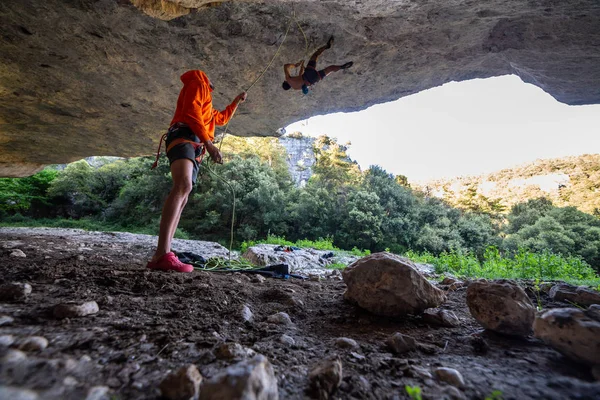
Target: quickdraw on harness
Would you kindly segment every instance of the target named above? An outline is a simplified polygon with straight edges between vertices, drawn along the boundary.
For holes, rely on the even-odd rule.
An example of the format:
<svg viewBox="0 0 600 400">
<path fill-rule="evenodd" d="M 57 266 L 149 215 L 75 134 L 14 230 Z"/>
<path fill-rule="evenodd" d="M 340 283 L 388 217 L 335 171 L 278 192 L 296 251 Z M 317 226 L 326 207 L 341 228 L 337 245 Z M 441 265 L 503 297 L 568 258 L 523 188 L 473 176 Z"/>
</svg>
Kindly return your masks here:
<svg viewBox="0 0 600 400">
<path fill-rule="evenodd" d="M 193 146 L 195 151 L 199 148 L 201 148 L 201 152 L 199 156 L 195 160 L 200 164 L 201 164 L 205 154 L 206 150 L 203 144 L 199 142 L 195 142 L 191 140 L 182 138 L 175 138 L 169 145 L 166 149 L 166 153 L 176 146 L 183 143 L 188 143 Z M 154 169 L 157 167 L 160 156 L 160 151 L 163 140 L 166 146 L 166 137 L 181 128 L 189 128 L 187 124 L 179 122 L 177 122 L 168 129 L 167 133 L 163 134 L 160 139 L 155 161 L 150 169 Z"/>
</svg>

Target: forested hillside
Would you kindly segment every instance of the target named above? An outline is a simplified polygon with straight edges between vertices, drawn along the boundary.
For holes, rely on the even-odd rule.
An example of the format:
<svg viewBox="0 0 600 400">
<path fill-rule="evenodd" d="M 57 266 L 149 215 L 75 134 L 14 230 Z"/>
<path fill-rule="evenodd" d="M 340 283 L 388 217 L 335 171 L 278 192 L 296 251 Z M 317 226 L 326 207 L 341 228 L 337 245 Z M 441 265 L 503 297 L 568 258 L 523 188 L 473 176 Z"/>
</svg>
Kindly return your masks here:
<svg viewBox="0 0 600 400">
<path fill-rule="evenodd" d="M 179 226 L 178 236 L 228 243 L 233 206 L 232 189 L 235 194 L 235 244 L 275 235 L 291 240 L 329 238 L 340 248 L 379 251 L 386 249 L 400 254 L 409 251 L 436 255 L 453 253 L 470 254 L 481 259 L 490 254 L 490 246 L 505 255 L 514 255 L 525 250 L 580 258 L 597 269 L 600 265 L 600 218 L 565 205 L 580 199 L 587 209 L 597 207 L 598 197 L 591 194 L 598 188 L 598 156 L 584 156 L 561 161 L 542 162 L 520 168 L 520 178 L 538 176 L 543 173 L 568 173 L 572 183 L 556 198 L 546 196 L 515 204 L 518 197 L 494 200 L 473 191 L 468 197 L 442 199 L 431 195 L 432 189 L 420 190 L 409 187 L 404 176 L 395 176 L 376 166 L 364 171 L 348 158 L 345 147 L 325 136 L 317 139 L 314 148 L 316 159 L 312 176 L 304 188 L 294 185 L 287 168 L 285 152 L 276 139 L 227 137 L 223 145 L 225 165 L 215 165 L 205 161 Z M 138 158 L 114 160 L 93 168 L 84 159 L 59 170 L 49 168 L 31 177 L 16 179 L 0 179 L 0 216 L 4 225 L 38 225 L 82 227 L 100 230 L 124 230 L 156 234 L 162 206 L 171 186 L 167 159 L 162 157 L 157 169 L 150 170 L 153 158 Z M 500 187 L 517 178 L 517 173 L 506 170 L 489 177 Z"/>
<path fill-rule="evenodd" d="M 532 199 L 544 197 L 552 201 L 554 205 L 562 207 L 573 206 L 584 212 L 600 216 L 600 154 L 542 160 L 484 175 L 432 181 L 420 186 L 419 189 L 444 199 L 454 206 L 465 209 L 501 212 L 508 212 L 513 205 Z"/>
</svg>

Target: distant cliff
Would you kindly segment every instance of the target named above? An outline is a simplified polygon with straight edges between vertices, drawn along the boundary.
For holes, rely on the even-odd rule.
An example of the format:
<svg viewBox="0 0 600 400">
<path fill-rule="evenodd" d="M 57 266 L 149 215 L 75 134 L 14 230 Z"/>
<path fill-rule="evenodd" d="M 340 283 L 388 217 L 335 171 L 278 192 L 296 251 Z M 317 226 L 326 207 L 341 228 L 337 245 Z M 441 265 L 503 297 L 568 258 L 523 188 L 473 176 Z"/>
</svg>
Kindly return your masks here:
<svg viewBox="0 0 600 400">
<path fill-rule="evenodd" d="M 449 203 L 460 208 L 485 210 L 489 208 L 493 211 L 508 211 L 514 204 L 541 197 L 547 197 L 558 207 L 573 206 L 586 213 L 600 215 L 600 154 L 593 154 L 570 157 L 541 160 L 492 173 L 487 175 L 463 177 L 428 182 L 417 188 L 432 195 L 446 199 Z"/>
<path fill-rule="evenodd" d="M 281 137 L 279 139 L 280 144 L 284 147 L 287 153 L 287 161 L 289 170 L 293 180 L 297 186 L 302 187 L 305 185 L 312 174 L 312 167 L 315 163 L 316 160 L 313 148 L 315 142 L 315 138 L 309 137 L 305 137 L 300 134 L 292 134 L 287 136 Z"/>
</svg>

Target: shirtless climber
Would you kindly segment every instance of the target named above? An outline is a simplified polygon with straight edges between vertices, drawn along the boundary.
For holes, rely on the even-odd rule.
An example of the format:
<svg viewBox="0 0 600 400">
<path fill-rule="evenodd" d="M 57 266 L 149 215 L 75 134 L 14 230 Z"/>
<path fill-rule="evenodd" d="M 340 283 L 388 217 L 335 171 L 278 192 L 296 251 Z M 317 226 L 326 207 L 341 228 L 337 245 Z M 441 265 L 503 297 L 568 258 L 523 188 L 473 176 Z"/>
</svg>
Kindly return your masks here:
<svg viewBox="0 0 600 400">
<path fill-rule="evenodd" d="M 329 39 L 326 45 L 316 50 L 316 52 L 312 55 L 305 69 L 303 60 L 295 64 L 284 64 L 285 80 L 282 85 L 283 90 L 288 90 L 291 88 L 297 90 L 302 90 L 303 94 L 308 94 L 308 87 L 318 82 L 326 77 L 330 73 L 349 68 L 353 65 L 353 62 L 348 62 L 342 65 L 331 65 L 322 70 L 317 70 L 316 65 L 318 57 L 327 49 L 331 48 L 334 40 L 333 36 L 329 38 Z M 300 73 L 296 76 L 291 76 L 290 73 L 291 68 L 297 68 L 300 67 Z"/>
</svg>

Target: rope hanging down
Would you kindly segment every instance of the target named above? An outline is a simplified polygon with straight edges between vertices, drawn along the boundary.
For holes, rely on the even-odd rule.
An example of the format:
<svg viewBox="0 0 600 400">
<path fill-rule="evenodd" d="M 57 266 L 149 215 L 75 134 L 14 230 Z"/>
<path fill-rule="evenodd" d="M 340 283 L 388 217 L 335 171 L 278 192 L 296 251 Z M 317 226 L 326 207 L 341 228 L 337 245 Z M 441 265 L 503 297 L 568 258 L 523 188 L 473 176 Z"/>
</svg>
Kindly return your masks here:
<svg viewBox="0 0 600 400">
<path fill-rule="evenodd" d="M 305 59 L 308 52 L 308 40 L 300 24 L 296 18 L 295 9 L 293 8 L 292 18 L 289 22 L 282 40 L 275 53 L 268 64 L 261 73 L 244 92 L 249 92 L 264 75 L 271 66 L 278 55 L 287 37 L 293 22 L 294 24 L 294 21 L 304 37 L 305 45 Z M 231 192 L 233 197 L 232 210 L 232 214 L 230 230 L 229 260 L 231 262 L 231 250 L 233 246 L 234 234 L 235 211 L 236 201 L 235 191 L 232 185 L 223 178 L 221 177 L 207 165 L 203 164 L 199 164 L 203 167 L 212 175 L 227 185 Z M 238 106 L 237 104 L 229 120 L 226 125 L 219 144 L 219 152 L 221 147 L 228 130 L 229 123 L 233 118 L 237 110 Z"/>
<path fill-rule="evenodd" d="M 302 34 L 305 42 L 305 60 L 308 53 L 308 41 L 306 36 L 301 26 L 296 17 L 295 8 L 293 7 L 292 17 L 289 22 L 282 40 L 275 53 L 268 64 L 261 73 L 251 84 L 244 92 L 249 92 L 255 85 L 264 75 L 271 66 L 278 55 L 280 51 L 284 44 L 289 32 L 293 22 L 295 22 Z M 227 123 L 221 138 L 219 146 L 220 151 L 222 144 L 224 138 L 228 131 L 228 127 L 230 122 L 233 118 L 237 110 L 238 106 L 236 105 L 231 117 Z"/>
</svg>

